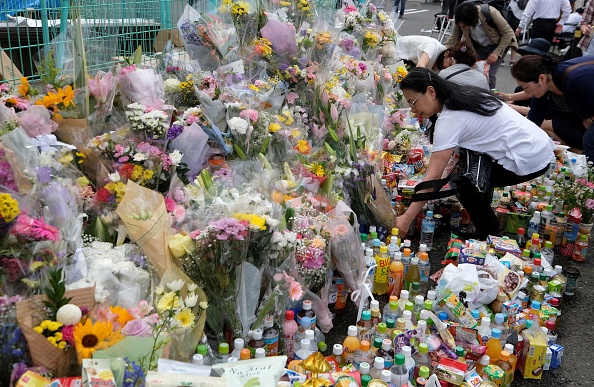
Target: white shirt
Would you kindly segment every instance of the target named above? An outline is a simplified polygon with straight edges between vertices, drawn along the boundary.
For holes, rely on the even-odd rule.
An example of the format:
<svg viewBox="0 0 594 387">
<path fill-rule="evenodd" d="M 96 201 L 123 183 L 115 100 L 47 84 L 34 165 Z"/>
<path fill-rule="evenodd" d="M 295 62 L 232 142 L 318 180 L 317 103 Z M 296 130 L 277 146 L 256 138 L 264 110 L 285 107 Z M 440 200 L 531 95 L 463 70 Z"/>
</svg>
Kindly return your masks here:
<svg viewBox="0 0 594 387">
<path fill-rule="evenodd" d="M 461 64 L 455 64 L 439 72 L 439 76 L 445 79 L 448 76 L 462 70 L 467 70 L 452 76 L 448 80 L 457 84 L 464 85 L 469 85 L 479 87 L 487 91 L 491 90 L 490 89 L 489 84 L 486 77 L 481 72 L 474 68 L 471 69 L 468 65 L 459 63 Z"/>
<path fill-rule="evenodd" d="M 432 68 L 439 54 L 447 48 L 436 39 L 426 36 L 410 35 L 408 36 L 401 36 L 396 39 L 396 58 L 410 60 L 416 63 L 420 60 L 424 52 L 429 56 L 430 60 L 429 64 L 425 67 Z"/>
<path fill-rule="evenodd" d="M 484 47 L 495 44 L 488 36 L 482 27 L 482 23 L 480 19 L 479 18 L 478 24 L 475 26 L 470 28 L 470 35 L 473 40 L 479 44 Z"/>
<path fill-rule="evenodd" d="M 582 15 L 576 12 L 570 14 L 562 29 L 562 33 L 573 33 L 580 26 L 582 19 Z"/>
<path fill-rule="evenodd" d="M 527 175 L 538 171 L 546 167 L 552 160 L 554 156 L 553 151 L 556 147 L 553 142 L 542 129 L 504 103 L 494 116 L 483 116 L 472 112 L 450 110 L 444 107 L 437 120 L 434 133 L 433 151 L 446 150 L 457 146 L 481 153 L 486 153 L 506 169 L 521 176 Z"/>
<path fill-rule="evenodd" d="M 560 23 L 564 24 L 567 20 L 571 11 L 569 0 L 529 0 L 523 14 L 518 28 L 523 29 L 531 20 L 542 19 L 557 19 L 562 12 Z"/>
</svg>

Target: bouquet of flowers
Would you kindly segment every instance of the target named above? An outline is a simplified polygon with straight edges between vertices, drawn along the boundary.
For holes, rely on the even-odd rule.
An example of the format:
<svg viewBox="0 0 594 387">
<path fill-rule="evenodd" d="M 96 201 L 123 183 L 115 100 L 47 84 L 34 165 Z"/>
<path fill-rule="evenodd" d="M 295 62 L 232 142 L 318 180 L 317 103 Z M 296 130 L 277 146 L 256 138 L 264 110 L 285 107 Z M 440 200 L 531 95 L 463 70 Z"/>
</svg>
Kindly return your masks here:
<svg viewBox="0 0 594 387">
<path fill-rule="evenodd" d="M 147 139 L 154 140 L 161 139 L 169 128 L 170 116 L 165 111 L 148 107 L 139 103 L 132 103 L 127 106 L 129 110 L 126 113 L 131 125 L 133 131 L 144 133 Z"/>
</svg>

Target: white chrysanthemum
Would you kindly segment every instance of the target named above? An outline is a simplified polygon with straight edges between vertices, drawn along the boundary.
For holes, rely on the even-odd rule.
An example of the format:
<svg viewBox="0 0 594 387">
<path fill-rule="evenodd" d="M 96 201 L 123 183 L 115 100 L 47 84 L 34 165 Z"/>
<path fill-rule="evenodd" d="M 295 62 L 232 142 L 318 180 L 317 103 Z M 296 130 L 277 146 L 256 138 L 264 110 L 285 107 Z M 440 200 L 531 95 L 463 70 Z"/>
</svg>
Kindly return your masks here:
<svg viewBox="0 0 594 387">
<path fill-rule="evenodd" d="M 185 283 L 184 282 L 182 279 L 178 279 L 167 283 L 167 287 L 173 292 L 175 292 L 180 291 L 183 287 Z"/>
<path fill-rule="evenodd" d="M 69 326 L 78 324 L 82 317 L 82 313 L 81 309 L 77 306 L 73 304 L 66 304 L 60 308 L 57 312 L 56 317 L 56 321 L 60 322 L 65 326 Z"/>
<path fill-rule="evenodd" d="M 247 128 L 248 130 L 249 125 L 248 121 L 240 117 L 234 117 L 229 120 L 228 123 L 229 128 L 234 132 L 243 135 L 247 133 Z"/>
<path fill-rule="evenodd" d="M 110 181 L 116 183 L 121 181 L 121 178 L 119 172 L 116 171 L 116 172 L 109 174 L 108 175 Z"/>
<path fill-rule="evenodd" d="M 203 301 L 199 303 L 199 307 L 204 310 L 207 309 L 208 305 L 207 301 Z"/>
<path fill-rule="evenodd" d="M 146 106 L 143 105 L 139 103 L 134 102 L 136 103 L 129 104 L 127 107 L 131 110 L 139 111 L 143 111 L 143 113 L 146 109 Z"/>
<path fill-rule="evenodd" d="M 193 308 L 196 304 L 198 301 L 198 296 L 194 293 L 190 293 L 185 299 L 185 306 L 188 308 Z"/>
<path fill-rule="evenodd" d="M 182 161 L 183 155 L 180 151 L 176 149 L 173 152 L 169 154 L 169 158 L 171 159 L 173 165 L 177 167 L 180 163 Z"/>
<path fill-rule="evenodd" d="M 160 295 L 164 293 L 164 288 L 160 285 L 155 288 L 155 293 L 158 295 Z"/>
<path fill-rule="evenodd" d="M 174 93 L 178 91 L 179 91 L 179 87 L 181 82 L 178 79 L 174 78 L 170 78 L 166 80 L 165 80 L 164 84 L 166 93 Z"/>
<path fill-rule="evenodd" d="M 188 292 L 193 292 L 197 289 L 197 285 L 195 283 L 192 283 L 188 284 L 187 288 Z"/>
<path fill-rule="evenodd" d="M 149 157 L 145 154 L 141 152 L 137 152 L 139 153 L 135 153 L 133 157 L 133 160 L 137 162 L 141 162 L 147 160 L 148 158 Z"/>
</svg>

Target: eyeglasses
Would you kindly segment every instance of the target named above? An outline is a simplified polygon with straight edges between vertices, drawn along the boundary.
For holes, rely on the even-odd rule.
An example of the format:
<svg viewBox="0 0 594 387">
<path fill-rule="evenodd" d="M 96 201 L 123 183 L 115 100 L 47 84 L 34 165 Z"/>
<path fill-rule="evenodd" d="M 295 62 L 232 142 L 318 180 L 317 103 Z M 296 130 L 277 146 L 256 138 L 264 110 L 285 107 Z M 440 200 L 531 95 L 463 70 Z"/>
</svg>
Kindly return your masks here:
<svg viewBox="0 0 594 387">
<path fill-rule="evenodd" d="M 409 105 L 412 109 L 419 98 L 423 93 L 421 93 L 410 103 L 409 104 Z"/>
</svg>

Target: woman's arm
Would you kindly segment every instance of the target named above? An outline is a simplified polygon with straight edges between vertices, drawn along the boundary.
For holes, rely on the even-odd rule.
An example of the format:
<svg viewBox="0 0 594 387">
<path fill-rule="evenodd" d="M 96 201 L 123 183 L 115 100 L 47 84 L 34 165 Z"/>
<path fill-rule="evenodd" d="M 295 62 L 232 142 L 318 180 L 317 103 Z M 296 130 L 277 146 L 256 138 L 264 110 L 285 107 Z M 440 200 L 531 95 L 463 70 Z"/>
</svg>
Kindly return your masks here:
<svg viewBox="0 0 594 387">
<path fill-rule="evenodd" d="M 430 161 L 428 167 L 428 171 L 422 180 L 425 181 L 440 179 L 452 155 L 454 148 L 444 150 L 431 153 Z M 399 234 L 401 238 L 405 238 L 410 225 L 417 215 L 421 210 L 426 202 L 425 200 L 420 202 L 412 202 L 406 212 L 397 219 L 395 227 L 399 229 Z M 422 192 L 428 192 L 431 190 L 423 190 Z"/>
</svg>

